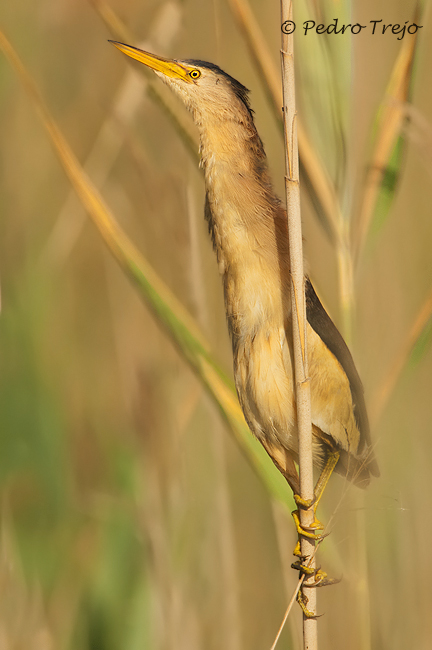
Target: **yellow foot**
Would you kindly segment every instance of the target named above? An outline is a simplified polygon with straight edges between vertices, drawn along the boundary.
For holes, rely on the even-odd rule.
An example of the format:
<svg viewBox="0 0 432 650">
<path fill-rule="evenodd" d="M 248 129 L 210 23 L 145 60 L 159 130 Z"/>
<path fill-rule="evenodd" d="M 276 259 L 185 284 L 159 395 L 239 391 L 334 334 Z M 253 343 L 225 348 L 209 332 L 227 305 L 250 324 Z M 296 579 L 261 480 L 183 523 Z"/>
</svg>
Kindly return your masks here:
<svg viewBox="0 0 432 650">
<path fill-rule="evenodd" d="M 316 517 L 316 508 L 318 504 L 318 499 L 316 494 L 313 499 L 304 499 L 300 496 L 296 494 L 293 495 L 295 503 L 298 507 L 304 510 L 309 510 L 313 508 L 314 516 L 314 521 L 307 527 L 313 530 L 322 530 L 325 528 L 320 521 Z"/>
<path fill-rule="evenodd" d="M 299 571 L 307 576 L 313 575 L 315 574 L 317 570 L 304 564 L 299 560 L 300 561 L 293 562 L 290 567 Z"/>
<path fill-rule="evenodd" d="M 323 530 L 324 527 L 315 517 L 313 522 L 306 528 L 301 525 L 299 516 L 299 512 L 300 511 L 296 510 L 291 513 L 295 523 L 297 532 L 298 534 L 313 540 L 318 541 L 322 540 L 325 536 L 313 533 L 314 530 Z"/>
<path fill-rule="evenodd" d="M 320 569 L 313 568 L 304 563 L 308 559 L 301 554 L 300 540 L 298 541 L 294 550 L 293 554 L 300 559 L 291 564 L 291 567 L 308 577 L 314 575 L 314 583 L 308 583 L 308 587 L 328 586 L 339 583 L 342 579 L 328 578 L 327 573 Z"/>
<path fill-rule="evenodd" d="M 308 583 L 308 586 L 312 587 L 316 587 L 320 585 L 323 586 L 325 581 L 330 580 L 327 576 L 326 572 L 320 569 L 318 569 L 315 574 L 315 581 L 312 585 Z"/>
<path fill-rule="evenodd" d="M 309 577 L 313 575 L 314 577 L 314 582 L 308 582 L 306 586 L 311 588 L 315 587 L 319 587 L 330 586 L 339 583 L 341 579 L 332 578 L 328 578 L 327 573 L 323 570 L 310 567 L 304 564 L 300 561 L 297 561 L 291 564 L 292 568 Z"/>
<path fill-rule="evenodd" d="M 294 549 L 293 554 L 294 555 L 303 559 L 305 559 L 301 552 L 300 540 L 298 540 Z"/>
<path fill-rule="evenodd" d="M 316 579 L 315 584 L 309 586 L 316 587 L 322 587 L 329 586 L 340 583 L 341 582 L 341 578 L 328 578 L 326 573 L 323 571 L 318 571 L 316 575 Z"/>
<path fill-rule="evenodd" d="M 315 581 L 312 583 L 308 582 L 306 586 L 310 588 L 328 586 L 339 583 L 341 579 L 332 579 L 328 578 L 326 573 L 320 569 L 316 570 L 313 570 L 309 567 L 302 566 L 300 562 L 295 562 L 291 567 L 296 568 L 303 572 L 303 571 L 309 575 L 315 574 Z M 297 595 L 297 600 L 306 618 L 316 618 L 319 616 L 307 609 L 308 599 L 301 588 Z"/>
<path fill-rule="evenodd" d="M 297 561 L 291 564 L 292 568 L 307 576 L 312 576 L 316 577 L 313 583 L 308 582 L 306 586 L 310 587 L 325 586 L 330 584 L 334 584 L 340 581 L 339 579 L 330 579 L 327 577 L 327 573 L 320 569 L 315 568 L 308 566 L 304 564 L 300 561 Z"/>
<path fill-rule="evenodd" d="M 297 597 L 297 601 L 302 609 L 303 613 L 306 618 L 316 618 L 316 614 L 307 609 L 308 598 L 305 596 L 301 589 L 298 592 Z"/>
<path fill-rule="evenodd" d="M 296 504 L 299 507 L 306 510 L 310 509 L 310 508 L 316 503 L 317 499 L 315 495 L 313 499 L 303 499 L 300 495 L 294 494 L 293 493 L 293 497 Z"/>
</svg>

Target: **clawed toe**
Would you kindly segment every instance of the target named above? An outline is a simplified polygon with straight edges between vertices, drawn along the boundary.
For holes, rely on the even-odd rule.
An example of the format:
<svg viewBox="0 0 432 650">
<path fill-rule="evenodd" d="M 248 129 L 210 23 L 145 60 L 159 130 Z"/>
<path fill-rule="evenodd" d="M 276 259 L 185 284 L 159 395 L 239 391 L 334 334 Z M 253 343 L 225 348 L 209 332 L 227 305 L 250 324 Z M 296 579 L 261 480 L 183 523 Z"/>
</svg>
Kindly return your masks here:
<svg viewBox="0 0 432 650">
<path fill-rule="evenodd" d="M 300 535 L 306 537 L 315 541 L 319 541 L 325 538 L 323 535 L 314 533 L 313 530 L 323 530 L 323 526 L 316 518 L 310 526 L 305 527 L 301 525 L 299 516 L 299 512 L 300 511 L 296 510 L 291 513 L 295 523 L 297 532 Z"/>
<path fill-rule="evenodd" d="M 323 615 L 319 615 L 315 614 L 307 608 L 308 599 L 305 595 L 301 589 L 300 589 L 297 595 L 297 601 L 299 604 L 302 610 L 305 617 L 309 619 L 314 619 L 318 618 Z"/>
<path fill-rule="evenodd" d="M 319 568 L 317 569 L 308 565 L 308 557 L 302 554 L 300 542 L 301 538 L 306 538 L 316 543 L 320 542 L 328 535 L 315 532 L 324 530 L 323 524 L 317 519 L 316 514 L 317 507 L 330 476 L 339 459 L 339 452 L 332 449 L 328 454 L 327 460 L 315 487 L 313 499 L 305 499 L 296 493 L 294 493 L 294 499 L 298 509 L 292 512 L 292 516 L 294 521 L 299 539 L 294 550 L 294 554 L 298 559 L 291 564 L 292 568 L 298 570 L 303 577 L 304 583 L 300 588 L 297 595 L 298 602 L 306 618 L 317 618 L 316 614 L 307 608 L 308 599 L 304 592 L 303 588 L 310 588 L 328 586 L 339 583 L 340 579 L 329 578 L 325 572 Z M 307 525 L 302 525 L 299 510 L 308 511 L 312 511 L 313 515 L 313 521 Z"/>
<path fill-rule="evenodd" d="M 322 570 L 307 566 L 303 562 L 299 560 L 291 564 L 291 567 L 307 577 L 314 576 L 314 581 L 306 583 L 308 588 L 330 586 L 339 583 L 341 580 L 341 578 L 329 578 L 326 572 Z"/>
<path fill-rule="evenodd" d="M 325 575 L 313 584 L 308 586 L 316 587 L 320 587 L 331 586 L 337 584 L 341 582 L 342 578 L 328 578 L 326 573 L 325 572 L 321 572 Z"/>
<path fill-rule="evenodd" d="M 316 569 L 315 569 L 304 564 L 300 561 L 296 561 L 291 564 L 291 568 L 298 570 L 301 573 L 307 576 L 313 575 L 316 573 Z"/>
<path fill-rule="evenodd" d="M 301 496 L 297 494 L 293 494 L 293 497 L 295 502 L 297 506 L 305 510 L 307 510 L 314 506 L 317 500 L 317 497 L 315 496 L 311 499 L 305 499 L 301 497 Z"/>
</svg>

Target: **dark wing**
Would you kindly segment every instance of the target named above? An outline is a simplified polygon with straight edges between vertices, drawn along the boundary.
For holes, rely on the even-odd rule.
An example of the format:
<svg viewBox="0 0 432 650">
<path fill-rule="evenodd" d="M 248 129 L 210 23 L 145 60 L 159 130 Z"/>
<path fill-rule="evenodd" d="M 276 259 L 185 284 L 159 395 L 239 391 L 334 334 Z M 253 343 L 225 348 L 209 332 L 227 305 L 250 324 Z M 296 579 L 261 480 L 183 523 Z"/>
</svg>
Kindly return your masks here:
<svg viewBox="0 0 432 650">
<path fill-rule="evenodd" d="M 343 338 L 322 305 L 309 279 L 307 277 L 305 287 L 307 319 L 309 324 L 340 363 L 348 378 L 350 385 L 356 422 L 360 432 L 359 456 L 366 452 L 368 456 L 368 470 L 375 476 L 379 476 L 379 471 L 377 463 L 372 452 L 369 423 L 364 397 L 363 387 L 350 352 Z"/>
</svg>

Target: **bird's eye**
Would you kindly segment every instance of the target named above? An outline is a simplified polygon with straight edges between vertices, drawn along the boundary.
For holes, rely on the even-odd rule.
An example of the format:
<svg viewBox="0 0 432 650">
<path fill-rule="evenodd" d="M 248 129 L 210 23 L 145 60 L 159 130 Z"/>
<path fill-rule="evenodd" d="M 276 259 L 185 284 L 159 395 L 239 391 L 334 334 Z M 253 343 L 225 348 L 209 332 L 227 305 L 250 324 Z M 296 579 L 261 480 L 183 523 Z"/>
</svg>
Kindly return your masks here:
<svg viewBox="0 0 432 650">
<path fill-rule="evenodd" d="M 201 75 L 200 71 L 196 69 L 193 69 L 189 74 L 189 76 L 193 79 L 198 79 Z"/>
</svg>

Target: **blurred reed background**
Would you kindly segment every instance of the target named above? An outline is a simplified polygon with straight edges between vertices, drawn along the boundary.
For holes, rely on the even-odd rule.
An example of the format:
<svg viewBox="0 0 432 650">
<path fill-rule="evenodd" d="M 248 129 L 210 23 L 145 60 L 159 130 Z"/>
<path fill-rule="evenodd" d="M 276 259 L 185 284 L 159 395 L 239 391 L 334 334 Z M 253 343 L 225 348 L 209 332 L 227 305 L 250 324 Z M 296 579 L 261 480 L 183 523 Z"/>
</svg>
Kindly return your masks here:
<svg viewBox="0 0 432 650">
<path fill-rule="evenodd" d="M 298 575 L 289 568 L 295 535 L 288 508 L 275 501 L 234 440 L 216 406 L 142 300 L 139 290 L 115 261 L 77 199 L 19 78 L 3 57 L 1 68 L 1 277 L 2 281 L 0 427 L 1 532 L 0 563 L 0 649 L 156 650 L 269 649 Z M 344 575 L 340 585 L 319 591 L 321 649 L 429 649 L 432 636 L 430 526 L 432 436 L 430 323 L 432 275 L 431 164 L 432 160 L 431 17 L 425 2 L 419 38 L 366 33 L 333 37 L 296 34 L 299 110 L 316 159 L 302 199 L 305 245 L 310 273 L 332 317 L 350 341 L 365 387 L 382 475 L 364 495 L 335 476 L 323 501 L 322 520 L 332 519 L 332 534 L 321 546 L 318 560 L 331 575 Z M 113 37 L 167 56 L 213 61 L 250 88 L 257 126 L 265 144 L 276 187 L 283 194 L 283 140 L 270 92 L 261 79 L 232 0 L 123 1 L 23 0 L 0 7 L 2 29 L 15 47 L 70 146 L 131 240 L 198 322 L 220 367 L 231 373 L 231 358 L 219 277 L 203 219 L 203 178 L 197 166 L 197 135 L 183 107 L 152 76 L 146 76 L 106 42 Z M 403 23 L 414 15 L 415 2 L 399 0 L 295 0 L 297 22 L 322 16 L 325 21 Z M 270 53 L 269 63 L 278 73 L 280 40 L 279 2 L 250 4 Z M 300 612 L 294 609 L 278 646 L 281 650 L 301 648 Z M 310 190 L 323 171 L 327 194 L 312 198 Z M 169 116 L 169 109 L 178 115 L 184 132 Z"/>
</svg>

